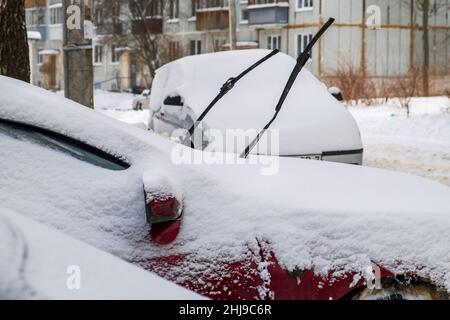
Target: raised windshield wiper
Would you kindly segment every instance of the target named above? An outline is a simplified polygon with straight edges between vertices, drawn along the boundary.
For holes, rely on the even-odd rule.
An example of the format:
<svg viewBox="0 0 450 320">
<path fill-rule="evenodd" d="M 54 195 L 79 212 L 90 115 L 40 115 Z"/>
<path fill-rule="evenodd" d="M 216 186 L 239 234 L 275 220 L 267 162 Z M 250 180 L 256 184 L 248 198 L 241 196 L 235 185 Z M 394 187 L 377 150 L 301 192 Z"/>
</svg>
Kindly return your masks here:
<svg viewBox="0 0 450 320">
<path fill-rule="evenodd" d="M 275 113 L 273 117 L 269 122 L 251 143 L 247 147 L 241 155 L 242 158 L 247 158 L 250 153 L 260 140 L 264 134 L 270 127 L 276 119 L 293 85 L 299 74 L 307 62 L 311 57 L 311 51 L 315 44 L 333 23 L 336 19 L 330 18 L 322 27 L 319 31 L 314 37 L 303 52 L 298 56 L 296 64 L 289 78 L 275 109 Z"/>
<path fill-rule="evenodd" d="M 194 147 L 193 142 L 191 138 L 194 134 L 194 133 L 198 126 L 201 122 L 212 109 L 228 92 L 232 90 L 236 83 L 244 77 L 253 70 L 280 52 L 276 49 L 258 61 L 243 72 L 237 76 L 229 79 L 225 82 L 221 88 L 219 93 L 203 112 L 198 119 L 194 122 L 192 126 L 189 130 L 189 134 L 184 141 L 186 143 L 188 139 L 191 139 L 191 147 Z"/>
</svg>

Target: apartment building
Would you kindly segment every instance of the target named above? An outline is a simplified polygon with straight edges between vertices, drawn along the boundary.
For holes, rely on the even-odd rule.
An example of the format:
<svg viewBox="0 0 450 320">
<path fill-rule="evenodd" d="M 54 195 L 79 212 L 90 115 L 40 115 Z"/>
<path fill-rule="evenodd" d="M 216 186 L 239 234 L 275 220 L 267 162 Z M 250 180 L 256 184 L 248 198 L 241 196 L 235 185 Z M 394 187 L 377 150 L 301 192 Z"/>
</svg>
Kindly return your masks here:
<svg viewBox="0 0 450 320">
<path fill-rule="evenodd" d="M 95 13 L 96 37 L 93 42 L 95 82 L 98 88 L 110 90 L 129 90 L 133 88 L 142 88 L 150 86 L 151 80 L 147 70 L 139 61 L 136 56 L 139 45 L 135 43 L 133 35 L 143 32 L 157 36 L 163 34 L 166 42 L 160 50 L 164 57 L 163 61 L 169 61 L 183 56 L 227 50 L 230 48 L 229 40 L 229 7 L 228 0 L 176 0 L 160 1 L 144 1 L 143 16 L 144 21 L 134 21 L 130 10 L 128 1 L 122 1 L 114 12 L 105 12 L 105 8 L 97 8 Z M 258 48 L 257 31 L 248 25 L 247 8 L 249 2 L 241 1 L 237 7 L 237 49 L 245 49 Z M 112 33 L 115 37 L 110 37 Z"/>
<path fill-rule="evenodd" d="M 25 0 L 26 20 L 30 53 L 31 83 L 49 90 L 57 91 L 64 89 L 63 62 L 63 7 L 62 0 Z M 121 78 L 123 71 L 120 62 L 122 54 L 117 44 L 104 44 L 100 39 L 113 31 L 117 34 L 126 33 L 126 19 L 120 19 L 120 11 L 112 13 L 98 10 L 94 18 L 97 25 L 95 28 L 97 36 L 94 40 L 93 54 L 94 74 L 94 81 L 97 87 L 109 90 L 117 90 L 122 87 L 131 88 L 130 80 Z M 111 31 L 111 25 L 116 29 Z M 111 24 L 112 19 L 116 23 Z"/>
<path fill-rule="evenodd" d="M 310 40 L 324 22 L 330 17 L 336 18 L 336 22 L 314 49 L 312 53 L 312 58 L 306 67 L 319 77 L 333 76 L 342 68 L 350 66 L 373 78 L 393 78 L 406 75 L 413 68 L 423 64 L 423 33 L 421 12 L 415 4 L 415 0 L 242 0 L 237 0 L 236 14 L 238 49 L 257 48 L 278 49 L 294 57 L 304 50 Z M 156 33 L 162 33 L 168 37 L 168 53 L 170 60 L 181 56 L 229 50 L 229 7 L 228 0 L 170 0 L 149 21 L 154 27 Z M 450 20 L 448 8 L 450 1 L 439 1 L 442 7 L 437 7 L 438 1 L 430 0 L 433 7 L 430 17 L 430 70 L 435 74 L 450 75 Z"/>
<path fill-rule="evenodd" d="M 329 17 L 336 17 L 336 22 L 313 51 L 313 56 L 308 66 L 318 77 L 333 74 L 346 64 L 362 70 L 368 77 L 394 77 L 406 75 L 410 69 L 423 63 L 423 33 L 421 13 L 414 1 L 382 0 L 249 0 L 248 14 L 250 26 L 258 30 L 258 42 L 261 48 L 278 48 L 294 57 L 303 51 L 312 37 Z M 449 1 L 438 1 L 430 0 L 432 7 L 430 18 L 430 66 L 433 71 L 449 74 L 450 30 Z"/>
<path fill-rule="evenodd" d="M 29 34 L 30 59 L 31 75 L 31 82 L 35 85 L 43 87 L 50 90 L 60 90 L 63 86 L 62 63 L 62 50 L 63 42 L 62 25 L 63 21 L 62 0 L 25 0 L 27 30 Z"/>
<path fill-rule="evenodd" d="M 261 48 L 278 49 L 294 57 L 301 52 L 328 17 L 336 17 L 336 22 L 314 49 L 308 67 L 316 76 L 323 77 L 334 75 L 342 66 L 349 65 L 360 70 L 370 77 L 396 77 L 405 75 L 413 68 L 423 63 L 423 33 L 421 13 L 414 4 L 414 0 L 236 0 L 237 49 Z M 128 0 L 116 1 L 120 6 L 108 8 L 103 4 L 94 9 L 94 19 L 96 35 L 93 41 L 94 76 L 96 87 L 108 90 L 128 90 L 150 86 L 151 79 L 145 67 L 139 63 L 136 52 L 140 49 L 131 36 L 142 31 L 143 26 L 153 35 L 164 35 L 166 50 L 161 51 L 165 62 L 182 56 L 229 50 L 229 0 L 151 0 L 143 12 L 144 21 L 133 21 Z M 62 0 L 26 0 L 26 12 L 27 26 L 30 33 L 30 47 L 32 83 L 56 91 L 63 87 L 62 66 Z M 436 8 L 436 0 L 430 0 L 434 6 L 430 21 L 430 69 L 436 73 L 450 75 L 450 20 L 448 8 Z"/>
<path fill-rule="evenodd" d="M 169 36 L 181 55 L 197 54 L 222 51 L 230 49 L 229 36 L 229 5 L 228 0 L 171 0 L 167 16 L 168 17 L 164 22 L 164 33 Z M 237 38 L 237 45 L 238 49 L 249 49 L 258 47 L 256 31 L 248 27 L 247 7 L 248 1 L 238 1 L 236 8 Z"/>
<path fill-rule="evenodd" d="M 126 2 L 116 2 L 117 5 L 106 6 L 101 2 L 96 6 L 96 1 L 94 0 L 94 14 L 93 18 L 95 32 L 95 36 L 92 42 L 93 48 L 93 56 L 94 84 L 96 89 L 100 89 L 116 91 L 121 90 L 128 90 L 133 87 L 131 80 L 131 66 L 130 51 L 127 45 L 131 41 L 130 32 L 132 27 Z"/>
</svg>

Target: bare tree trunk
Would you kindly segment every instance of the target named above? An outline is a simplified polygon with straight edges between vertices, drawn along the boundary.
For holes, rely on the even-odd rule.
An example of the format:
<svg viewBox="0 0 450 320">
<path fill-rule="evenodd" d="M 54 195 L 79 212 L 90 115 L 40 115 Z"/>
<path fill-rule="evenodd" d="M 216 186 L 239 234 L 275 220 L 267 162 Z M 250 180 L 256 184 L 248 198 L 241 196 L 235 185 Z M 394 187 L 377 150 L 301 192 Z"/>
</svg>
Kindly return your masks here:
<svg viewBox="0 0 450 320">
<path fill-rule="evenodd" d="M 30 81 L 30 74 L 29 51 L 25 18 L 25 13 L 24 0 L 0 0 L 0 33 L 1 37 L 0 44 L 0 74 L 28 82 Z"/>
<path fill-rule="evenodd" d="M 423 66 L 422 70 L 423 76 L 423 90 L 425 96 L 429 96 L 429 77 L 430 55 L 430 45 L 429 26 L 430 0 L 423 0 L 423 13 L 422 11 L 423 19 L 423 39 L 424 43 L 423 48 Z"/>
</svg>

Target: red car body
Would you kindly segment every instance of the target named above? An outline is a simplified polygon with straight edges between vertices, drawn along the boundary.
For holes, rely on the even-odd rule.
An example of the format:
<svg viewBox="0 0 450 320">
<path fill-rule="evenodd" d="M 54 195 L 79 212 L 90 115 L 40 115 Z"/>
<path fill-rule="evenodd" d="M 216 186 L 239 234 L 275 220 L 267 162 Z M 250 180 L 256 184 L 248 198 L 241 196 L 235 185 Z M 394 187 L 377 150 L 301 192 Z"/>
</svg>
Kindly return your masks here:
<svg viewBox="0 0 450 320">
<path fill-rule="evenodd" d="M 249 250 L 249 254 L 241 261 L 228 263 L 208 264 L 208 272 L 203 273 L 201 277 L 197 277 L 178 283 L 181 285 L 200 294 L 216 300 L 253 300 L 257 299 L 272 300 L 340 300 L 361 288 L 365 285 L 365 279 L 361 277 L 358 281 L 354 281 L 356 273 L 347 273 L 336 277 L 332 271 L 326 277 L 316 274 L 314 270 L 296 271 L 288 271 L 279 264 L 273 252 L 267 252 L 266 246 L 262 246 L 258 241 L 260 252 L 256 253 Z M 163 277 L 169 274 L 176 274 L 177 266 L 183 263 L 202 263 L 195 260 L 195 254 L 190 255 L 172 255 L 156 258 L 150 261 L 138 262 L 146 268 L 158 273 Z M 181 219 L 171 222 L 152 225 L 151 240 L 161 245 L 167 245 L 174 241 L 181 227 Z M 380 267 L 380 279 L 392 278 L 396 275 Z M 266 267 L 263 271 L 259 266 L 261 264 Z"/>
</svg>

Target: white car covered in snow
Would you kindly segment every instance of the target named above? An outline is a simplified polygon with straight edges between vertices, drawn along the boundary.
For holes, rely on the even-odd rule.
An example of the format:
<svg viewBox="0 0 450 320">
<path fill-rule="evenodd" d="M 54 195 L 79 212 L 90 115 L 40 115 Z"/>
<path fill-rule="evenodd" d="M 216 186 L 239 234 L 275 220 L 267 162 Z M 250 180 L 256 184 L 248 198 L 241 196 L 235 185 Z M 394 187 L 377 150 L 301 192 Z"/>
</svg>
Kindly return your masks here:
<svg viewBox="0 0 450 320">
<path fill-rule="evenodd" d="M 140 95 L 133 99 L 132 105 L 132 109 L 136 111 L 144 110 L 145 109 L 149 109 L 150 99 L 150 90 L 148 89 L 144 90 L 143 91 Z"/>
<path fill-rule="evenodd" d="M 303 69 L 299 75 L 283 106 L 277 120 L 273 123 L 272 129 L 279 129 L 279 155 L 285 157 L 305 158 L 354 164 L 362 164 L 363 156 L 363 148 L 359 129 L 354 119 L 344 106 L 331 95 L 325 86 L 307 70 Z M 269 54 L 269 50 L 254 50 L 232 51 L 186 57 L 172 62 L 159 69 L 153 82 L 150 109 L 149 129 L 161 135 L 170 136 L 179 128 L 188 130 L 214 99 L 227 80 L 240 74 L 253 64 Z M 225 134 L 226 130 L 241 129 L 246 130 L 251 129 L 260 130 L 272 118 L 275 107 L 292 70 L 296 63 L 295 59 L 283 53 L 278 53 L 241 78 L 229 93 L 220 100 L 208 114 L 204 120 L 204 130 L 213 129 L 221 130 Z M 193 147 L 200 149 L 207 147 L 209 142 L 207 136 L 202 143 Z M 264 154 L 274 154 L 263 150 L 258 152 L 255 148 L 253 153 Z M 225 149 L 226 152 L 237 152 Z"/>
<path fill-rule="evenodd" d="M 90 244 L 207 297 L 215 299 L 447 299 L 450 289 L 450 188 L 419 177 L 379 169 L 299 159 L 279 158 L 279 173 L 271 176 L 261 176 L 261 165 L 251 163 L 236 165 L 177 164 L 172 161 L 172 150 L 180 147 L 196 156 L 206 153 L 177 144 L 154 134 L 117 121 L 54 94 L 19 81 L 0 76 L 0 204 L 30 218 Z M 363 284 L 374 282 L 372 277 L 378 277 L 377 286 L 368 287 Z M 42 255 L 52 254 L 41 250 Z M 28 229 L 23 232 L 34 234 Z"/>
</svg>

